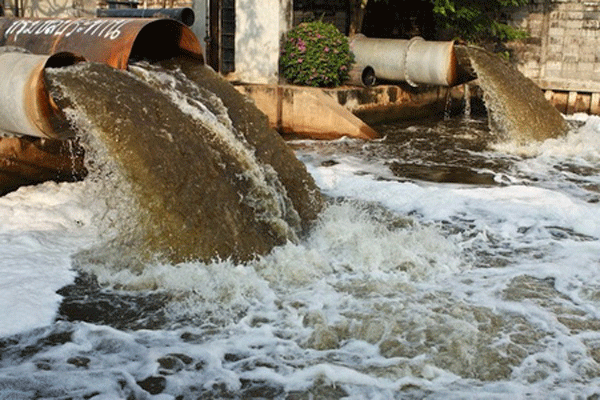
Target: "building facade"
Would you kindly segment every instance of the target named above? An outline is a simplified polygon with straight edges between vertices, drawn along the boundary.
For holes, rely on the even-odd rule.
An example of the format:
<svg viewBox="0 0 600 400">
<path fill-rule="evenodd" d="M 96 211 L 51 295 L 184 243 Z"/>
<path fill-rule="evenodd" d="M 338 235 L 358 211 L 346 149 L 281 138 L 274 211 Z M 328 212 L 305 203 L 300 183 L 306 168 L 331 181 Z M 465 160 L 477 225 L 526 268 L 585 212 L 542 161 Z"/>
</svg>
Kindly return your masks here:
<svg viewBox="0 0 600 400">
<path fill-rule="evenodd" d="M 207 64 L 230 79 L 247 83 L 274 84 L 279 82 L 278 61 L 283 36 L 290 28 L 308 17 L 318 16 L 336 24 L 343 32 L 348 25 L 348 2 L 319 0 L 136 0 L 138 8 L 152 8 L 191 7 L 195 13 L 195 23 L 191 28 L 203 45 Z M 528 6 L 518 9 L 512 14 L 511 22 L 530 33 L 527 39 L 509 44 L 518 69 L 545 90 L 584 93 L 600 93 L 600 0 L 531 0 Z M 96 9 L 108 7 L 107 0 L 0 0 L 7 16 L 36 17 L 95 17 Z M 108 0 L 115 4 L 132 2 L 121 0 Z"/>
</svg>

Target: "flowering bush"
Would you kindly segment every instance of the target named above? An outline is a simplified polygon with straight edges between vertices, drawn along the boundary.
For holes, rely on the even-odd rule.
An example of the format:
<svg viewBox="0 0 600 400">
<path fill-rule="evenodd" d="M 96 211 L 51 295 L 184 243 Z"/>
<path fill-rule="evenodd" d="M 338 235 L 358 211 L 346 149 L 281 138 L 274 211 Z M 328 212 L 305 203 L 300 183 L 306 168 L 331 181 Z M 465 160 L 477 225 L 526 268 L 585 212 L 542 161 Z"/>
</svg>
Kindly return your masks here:
<svg viewBox="0 0 600 400">
<path fill-rule="evenodd" d="M 280 64 L 282 75 L 287 81 L 294 84 L 321 87 L 330 87 L 339 85 L 348 79 L 349 70 L 353 61 L 353 56 L 350 50 L 348 40 L 334 25 L 318 21 L 300 24 L 289 31 L 280 59 Z"/>
</svg>

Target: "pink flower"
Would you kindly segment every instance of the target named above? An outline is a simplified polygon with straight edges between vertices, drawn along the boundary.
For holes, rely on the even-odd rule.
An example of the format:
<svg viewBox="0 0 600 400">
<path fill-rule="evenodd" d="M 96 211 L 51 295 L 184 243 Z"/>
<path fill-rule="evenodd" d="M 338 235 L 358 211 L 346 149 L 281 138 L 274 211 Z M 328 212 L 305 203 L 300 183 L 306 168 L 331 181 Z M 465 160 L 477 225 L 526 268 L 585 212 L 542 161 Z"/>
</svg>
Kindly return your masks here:
<svg viewBox="0 0 600 400">
<path fill-rule="evenodd" d="M 330 51 L 329 47 L 326 46 L 324 49 L 325 52 L 329 52 Z"/>
<path fill-rule="evenodd" d="M 306 45 L 302 39 L 298 39 L 297 47 L 300 52 L 303 53 L 306 51 Z"/>
</svg>

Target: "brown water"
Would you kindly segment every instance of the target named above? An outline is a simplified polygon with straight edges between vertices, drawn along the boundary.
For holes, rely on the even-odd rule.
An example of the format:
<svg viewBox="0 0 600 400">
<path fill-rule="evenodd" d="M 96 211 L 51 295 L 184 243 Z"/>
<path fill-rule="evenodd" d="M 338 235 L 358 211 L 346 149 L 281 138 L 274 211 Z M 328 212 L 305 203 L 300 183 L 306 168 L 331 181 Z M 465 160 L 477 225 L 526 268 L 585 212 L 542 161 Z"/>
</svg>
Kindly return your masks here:
<svg viewBox="0 0 600 400">
<path fill-rule="evenodd" d="M 275 246 L 295 240 L 316 215 L 321 205 L 320 195 L 304 166 L 298 161 L 276 133 L 268 128 L 264 116 L 253 117 L 247 110 L 252 106 L 227 83 L 202 66 L 188 66 L 196 78 L 202 80 L 204 86 L 199 86 L 181 74 L 179 67 L 172 65 L 171 71 L 150 66 L 137 66 L 135 74 L 119 71 L 100 64 L 86 64 L 80 66 L 51 71 L 48 75 L 53 94 L 62 108 L 70 109 L 81 135 L 87 143 L 91 169 L 104 164 L 103 174 L 118 175 L 118 179 L 108 191 L 115 189 L 114 209 L 124 214 L 116 218 L 126 222 L 120 227 L 118 253 L 134 252 L 144 259 L 156 257 L 176 262 L 195 259 L 207 261 L 216 257 L 246 260 L 268 252 Z M 206 81 L 213 87 L 227 92 L 227 99 L 238 107 L 226 107 L 221 100 L 206 87 Z M 228 110 L 241 114 L 230 118 Z"/>
<path fill-rule="evenodd" d="M 502 145 L 485 120 L 464 117 L 378 126 L 382 140 L 299 141 L 290 143 L 312 178 L 304 181 L 304 173 L 262 161 L 293 162 L 283 153 L 260 148 L 262 136 L 254 121 L 244 122 L 245 99 L 229 96 L 231 87 L 216 84 L 208 73 L 207 86 L 189 86 L 186 80 L 202 81 L 183 66 L 167 63 L 160 68 L 144 65 L 132 67 L 133 74 L 105 75 L 103 68 L 92 66 L 69 72 L 82 93 L 89 81 L 100 101 L 66 94 L 75 109 L 69 113 L 92 145 L 92 176 L 74 185 L 39 185 L 0 199 L 0 209 L 7 214 L 35 215 L 46 222 L 43 229 L 0 219 L 3 262 L 17 260 L 18 273 L 32 279 L 70 256 L 80 268 L 75 235 L 101 248 L 107 243 L 95 236 L 95 218 L 114 221 L 120 227 L 164 228 L 146 214 L 169 212 L 137 198 L 146 193 L 165 203 L 160 188 L 172 185 L 170 172 L 181 172 L 156 155 L 149 167 L 139 161 L 146 145 L 159 154 L 174 141 L 177 154 L 191 151 L 188 136 L 201 133 L 199 154 L 208 168 L 186 178 L 204 186 L 191 194 L 216 193 L 204 175 L 253 195 L 284 187 L 290 198 L 271 210 L 277 196 L 265 196 L 263 208 L 256 208 L 241 195 L 232 207 L 266 211 L 253 216 L 260 226 L 272 230 L 271 216 L 286 222 L 293 240 L 256 259 L 242 263 L 233 261 L 144 263 L 144 270 L 114 269 L 101 252 L 92 252 L 86 272 L 58 293 L 64 296 L 56 322 L 0 340 L 0 394 L 17 398 L 114 398 L 147 399 L 154 395 L 180 399 L 269 398 L 285 400 L 302 399 L 596 399 L 600 394 L 600 178 L 600 119 L 593 117 L 560 139 L 519 146 L 515 138 Z M 280 210 L 291 205 L 306 222 L 321 208 L 303 207 L 294 199 L 321 199 L 310 191 L 313 180 L 331 201 L 304 237 L 297 219 Z M 122 222 L 118 209 L 131 207 L 142 210 Z M 92 185 L 109 206 L 98 206 L 87 190 Z M 175 224 L 162 233 L 186 235 L 193 232 Z M 188 132 L 172 118 L 185 118 L 198 128 Z M 282 186 L 271 182 L 266 164 L 276 171 Z M 203 89 L 219 85 L 221 101 Z M 19 305 L 37 300 L 30 288 Z M 202 195 L 195 206 L 174 209 L 190 212 L 203 206 Z M 143 107 L 159 100 L 162 108 L 150 112 Z M 11 284 L 11 269 L 0 282 L 5 288 Z M 96 77 L 110 77 L 116 81 L 104 83 Z M 252 174 L 239 177 L 242 166 Z M 59 84 L 63 92 L 75 84 Z M 107 116 L 90 118 L 92 111 Z M 132 92 L 145 100 L 131 100 Z M 16 320 L 6 314 L 2 322 Z M 254 149 L 255 158 L 243 149 Z"/>
<path fill-rule="evenodd" d="M 100 257 L 75 283 L 58 291 L 63 299 L 56 320 L 0 340 L 0 392 L 7 398 L 152 398 L 150 394 L 179 399 L 417 399 L 596 399 L 600 394 L 600 155 L 600 118 L 593 117 L 563 138 L 540 143 L 525 156 L 521 148 L 488 145 L 495 137 L 484 121 L 460 117 L 448 120 L 379 126 L 383 140 L 298 141 L 290 143 L 325 195 L 333 199 L 308 235 L 274 249 L 269 255 L 244 263 L 229 262 L 146 263 L 144 271 L 111 268 L 110 261 Z M 107 187 L 92 174 L 84 182 L 33 186 L 0 198 L 0 242 L 3 292 L 15 284 L 24 288 L 13 304 L 25 310 L 15 317 L 11 309 L 2 319 L 3 326 L 38 313 L 37 303 L 57 301 L 54 293 L 40 294 L 29 288 L 37 275 L 45 279 L 73 268 L 71 261 L 82 245 L 105 244 L 95 236 L 95 217 L 110 212 L 89 197 L 88 186 Z M 494 183 L 473 181 L 476 175 L 493 176 Z M 115 203 L 125 201 L 118 190 L 109 192 Z M 210 104 L 216 118 L 223 118 L 220 105 Z M 431 175 L 415 174 L 430 169 Z"/>
<path fill-rule="evenodd" d="M 478 81 L 484 92 L 484 97 L 488 111 L 490 125 L 503 140 L 511 140 L 521 144 L 533 141 L 541 141 L 562 136 L 567 133 L 568 127 L 563 117 L 545 98 L 539 87 L 513 67 L 497 56 L 482 49 L 474 47 L 466 47 L 473 68 L 478 77 Z"/>
</svg>

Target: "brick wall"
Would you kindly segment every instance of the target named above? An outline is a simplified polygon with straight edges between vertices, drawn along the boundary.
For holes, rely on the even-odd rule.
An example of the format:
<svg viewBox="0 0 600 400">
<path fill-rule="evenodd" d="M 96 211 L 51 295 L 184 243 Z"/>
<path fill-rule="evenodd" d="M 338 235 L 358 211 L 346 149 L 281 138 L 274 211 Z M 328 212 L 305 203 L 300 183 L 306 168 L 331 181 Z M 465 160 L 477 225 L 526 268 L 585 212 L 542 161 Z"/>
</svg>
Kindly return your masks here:
<svg viewBox="0 0 600 400">
<path fill-rule="evenodd" d="M 518 69 L 545 89 L 586 92 L 600 92 L 600 0 L 532 0 L 528 6 L 515 12 L 512 16 L 512 22 L 529 32 L 529 37 L 522 41 L 510 44 Z"/>
</svg>

